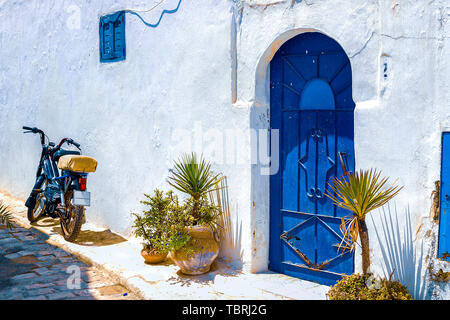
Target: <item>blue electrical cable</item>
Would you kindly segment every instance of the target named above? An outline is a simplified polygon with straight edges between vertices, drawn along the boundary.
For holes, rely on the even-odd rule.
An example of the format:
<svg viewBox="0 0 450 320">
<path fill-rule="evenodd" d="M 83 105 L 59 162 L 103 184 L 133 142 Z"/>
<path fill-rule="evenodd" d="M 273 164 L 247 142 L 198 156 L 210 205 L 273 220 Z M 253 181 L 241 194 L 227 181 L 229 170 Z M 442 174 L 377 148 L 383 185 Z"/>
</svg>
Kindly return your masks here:
<svg viewBox="0 0 450 320">
<path fill-rule="evenodd" d="M 146 26 L 154 28 L 158 27 L 165 13 L 166 14 L 172 14 L 178 11 L 179 8 L 182 1 L 183 0 L 179 0 L 177 7 L 175 9 L 169 10 L 164 9 L 157 23 L 156 24 L 152 24 L 145 21 L 137 12 L 130 10 L 124 10 L 124 12 L 132 14 L 137 16 Z"/>
</svg>

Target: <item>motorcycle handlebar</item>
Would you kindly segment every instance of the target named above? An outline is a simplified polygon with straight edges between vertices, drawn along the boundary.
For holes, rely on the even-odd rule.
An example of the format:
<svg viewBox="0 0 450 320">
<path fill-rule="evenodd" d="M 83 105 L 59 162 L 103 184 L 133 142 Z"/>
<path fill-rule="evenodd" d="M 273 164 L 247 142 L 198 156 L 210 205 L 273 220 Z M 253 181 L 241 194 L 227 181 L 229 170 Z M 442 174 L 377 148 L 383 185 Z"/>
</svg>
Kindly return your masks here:
<svg viewBox="0 0 450 320">
<path fill-rule="evenodd" d="M 63 138 L 57 146 L 57 148 L 60 148 L 65 141 L 66 143 L 67 138 Z"/>
<path fill-rule="evenodd" d="M 22 128 L 25 130 L 29 130 L 24 132 L 25 133 L 31 132 L 35 134 L 39 133 L 40 135 L 41 144 L 44 145 L 45 143 L 45 135 L 43 131 L 35 127 L 31 128 L 32 127 L 23 126 Z"/>
<path fill-rule="evenodd" d="M 72 145 L 73 144 L 74 145 L 78 148 L 80 148 L 81 145 L 78 143 L 73 141 Z"/>
<path fill-rule="evenodd" d="M 36 134 L 37 133 L 43 133 L 43 131 L 35 127 L 32 128 L 32 127 L 23 126 L 22 128 L 25 130 L 31 131 L 32 132 Z"/>
<path fill-rule="evenodd" d="M 78 143 L 69 138 L 65 138 L 61 140 L 57 147 L 60 148 L 64 142 L 67 142 L 68 144 L 72 144 L 76 146 L 78 148 L 80 148 L 81 145 Z"/>
<path fill-rule="evenodd" d="M 55 151 L 59 149 L 65 141 L 66 142 L 69 144 L 72 144 L 78 148 L 79 150 L 81 145 L 78 143 L 69 138 L 63 138 L 60 142 L 53 150 Z M 25 130 L 32 131 L 30 132 L 36 133 L 40 133 L 41 135 L 41 143 L 44 144 L 43 139 L 44 132 L 41 130 L 35 127 L 32 128 L 27 126 L 26 126 L 21 127 Z"/>
</svg>

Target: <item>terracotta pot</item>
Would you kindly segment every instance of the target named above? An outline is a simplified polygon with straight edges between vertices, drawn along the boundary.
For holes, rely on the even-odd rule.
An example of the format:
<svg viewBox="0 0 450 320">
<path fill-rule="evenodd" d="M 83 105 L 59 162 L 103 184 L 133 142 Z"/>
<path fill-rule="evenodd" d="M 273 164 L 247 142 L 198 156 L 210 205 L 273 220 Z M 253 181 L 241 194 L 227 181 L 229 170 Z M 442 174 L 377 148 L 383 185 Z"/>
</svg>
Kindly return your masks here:
<svg viewBox="0 0 450 320">
<path fill-rule="evenodd" d="M 160 253 L 156 250 L 146 249 L 142 249 L 141 252 L 142 257 L 144 258 L 146 263 L 154 264 L 159 263 L 165 260 L 168 254 L 169 253 Z"/>
<path fill-rule="evenodd" d="M 209 272 L 211 265 L 219 254 L 219 243 L 211 229 L 200 226 L 195 226 L 193 227 L 187 227 L 186 230 L 191 237 L 187 245 L 188 246 L 194 246 L 194 253 L 188 253 L 182 248 L 172 253 L 172 259 L 181 270 L 182 273 L 190 275 L 197 275 Z"/>
</svg>

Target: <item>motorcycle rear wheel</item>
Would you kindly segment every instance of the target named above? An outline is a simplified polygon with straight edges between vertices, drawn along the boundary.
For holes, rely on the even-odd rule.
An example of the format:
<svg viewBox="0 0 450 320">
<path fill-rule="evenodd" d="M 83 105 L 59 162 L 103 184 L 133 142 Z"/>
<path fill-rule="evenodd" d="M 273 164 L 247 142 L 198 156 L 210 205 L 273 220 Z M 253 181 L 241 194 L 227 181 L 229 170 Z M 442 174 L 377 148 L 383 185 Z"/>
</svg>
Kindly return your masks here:
<svg viewBox="0 0 450 320">
<path fill-rule="evenodd" d="M 80 206 L 72 205 L 70 201 L 72 192 L 68 192 L 66 195 L 66 207 L 65 209 L 66 211 L 64 215 L 60 217 L 60 223 L 63 236 L 66 241 L 73 242 L 78 236 L 81 230 L 81 227 L 83 223 L 83 218 L 85 209 L 84 206 Z"/>
</svg>

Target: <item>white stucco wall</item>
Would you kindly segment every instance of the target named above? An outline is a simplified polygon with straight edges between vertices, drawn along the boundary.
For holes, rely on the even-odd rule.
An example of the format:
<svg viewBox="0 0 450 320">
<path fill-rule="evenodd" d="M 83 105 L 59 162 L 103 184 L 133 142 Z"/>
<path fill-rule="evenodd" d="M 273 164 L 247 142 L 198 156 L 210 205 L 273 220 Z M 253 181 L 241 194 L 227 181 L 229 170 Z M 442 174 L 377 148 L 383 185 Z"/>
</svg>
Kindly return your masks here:
<svg viewBox="0 0 450 320">
<path fill-rule="evenodd" d="M 99 44 L 98 25 L 100 16 L 124 9 L 146 10 L 158 2 L 130 1 L 0 1 L 1 76 L 0 85 L 0 146 L 3 151 L 0 160 L 0 187 L 26 199 L 32 185 L 40 151 L 38 136 L 22 134 L 21 125 L 37 126 L 43 129 L 52 140 L 57 142 L 67 135 L 82 144 L 84 153 L 99 159 L 98 171 L 88 177 L 88 188 L 92 193 L 92 205 L 87 212 L 88 219 L 122 234 L 130 234 L 130 211 L 139 210 L 144 191 L 150 194 L 156 186 L 168 190 L 165 180 L 175 158 L 184 151 L 195 149 L 199 139 L 205 139 L 203 151 L 208 155 L 215 152 L 215 133 L 235 128 L 241 130 L 248 126 L 248 110 L 232 108 L 231 103 L 230 25 L 231 21 L 230 3 L 223 1 L 183 1 L 177 13 L 164 16 L 158 28 L 148 28 L 135 16 L 126 14 L 126 35 L 127 57 L 123 62 L 104 64 L 99 62 Z M 227 174 L 234 213 L 248 211 L 249 197 L 248 185 L 241 181 L 248 181 L 248 161 L 241 161 L 242 165 L 223 165 L 218 150 L 218 159 L 214 169 Z M 174 9 L 179 0 L 169 0 L 152 12 L 140 13 L 143 18 L 155 24 L 163 9 Z M 246 156 L 248 144 L 246 136 L 241 136 L 236 146 L 239 155 Z M 248 229 L 249 215 L 240 215 L 236 222 Z M 186 130 L 192 141 L 186 140 Z M 195 127 L 200 134 L 194 135 Z"/>
<path fill-rule="evenodd" d="M 431 238 L 422 236 L 431 228 L 428 220 L 431 203 L 430 196 L 440 172 L 440 132 L 448 130 L 449 99 L 448 94 L 449 81 L 448 72 L 448 23 L 449 8 L 445 1 L 426 2 L 421 1 L 320 1 L 248 1 L 242 5 L 242 20 L 238 43 L 239 50 L 238 95 L 241 105 L 250 105 L 255 126 L 269 127 L 266 119 L 258 121 L 268 111 L 269 105 L 267 66 L 275 52 L 288 39 L 305 31 L 318 31 L 330 36 L 341 44 L 351 61 L 353 77 L 353 98 L 356 104 L 355 115 L 355 155 L 357 168 L 378 168 L 387 176 L 398 179 L 398 183 L 405 188 L 384 213 L 380 210 L 373 212 L 368 220 L 372 251 L 372 271 L 377 274 L 389 276 L 391 270 L 395 270 L 394 277 L 406 283 L 416 298 L 428 296 L 426 266 L 436 253 L 431 251 Z M 260 205 L 254 211 L 254 237 L 263 243 L 269 240 L 268 178 L 259 176 L 255 168 L 252 181 L 252 202 Z M 266 246 L 261 246 L 259 251 L 254 251 L 254 270 L 264 269 L 267 264 L 268 251 Z M 402 262 L 398 265 L 390 261 L 390 250 L 396 250 L 399 245 L 397 255 Z M 356 250 L 356 272 L 361 270 L 360 251 Z M 392 223 L 393 229 L 389 235 L 386 230 Z M 394 204 L 397 210 L 398 220 L 395 215 Z"/>
<path fill-rule="evenodd" d="M 361 168 L 376 167 L 406 187 L 395 200 L 398 216 L 398 233 L 406 237 L 408 227 L 414 236 L 419 231 L 415 245 L 424 243 L 423 253 L 430 250 L 431 240 L 423 236 L 431 203 L 430 195 L 440 172 L 440 131 L 450 130 L 449 101 L 448 17 L 450 9 L 446 1 L 303 0 L 183 1 L 177 13 L 165 16 L 157 29 L 147 28 L 136 16 L 126 15 L 126 61 L 108 64 L 98 63 L 98 22 L 100 16 L 122 9 L 147 9 L 158 2 L 130 1 L 47 0 L 0 1 L 0 149 L 0 187 L 22 198 L 26 197 L 32 185 L 39 152 L 38 137 L 22 135 L 21 125 L 39 126 L 54 140 L 69 136 L 82 144 L 85 153 L 99 159 L 99 170 L 89 177 L 88 187 L 92 193 L 92 205 L 87 212 L 89 220 L 126 235 L 130 232 L 130 211 L 141 209 L 139 202 L 144 192 L 149 193 L 156 187 L 168 189 L 165 179 L 174 159 L 183 151 L 200 150 L 214 160 L 214 169 L 227 175 L 235 235 L 241 241 L 233 254 L 235 259 L 241 255 L 246 267 L 255 272 L 267 269 L 269 242 L 269 177 L 260 173 L 265 164 L 257 163 L 258 153 L 252 145 L 266 143 L 249 129 L 268 129 L 269 92 L 267 66 L 278 48 L 289 38 L 306 31 L 322 32 L 336 40 L 345 50 L 351 61 L 353 76 L 353 98 L 356 104 L 355 119 L 356 167 Z M 386 258 L 382 253 L 388 244 L 379 243 L 377 235 L 385 220 L 382 212 L 374 212 L 368 220 L 372 251 L 373 271 L 380 274 L 386 273 Z M 163 10 L 175 8 L 178 0 L 167 0 L 162 7 L 140 15 L 153 23 Z M 425 254 L 416 258 L 423 261 L 421 273 L 425 272 Z M 356 254 L 357 272 L 360 268 L 360 256 Z M 236 149 L 232 148 L 233 137 L 237 137 Z M 403 213 L 408 207 L 410 220 Z"/>
</svg>

